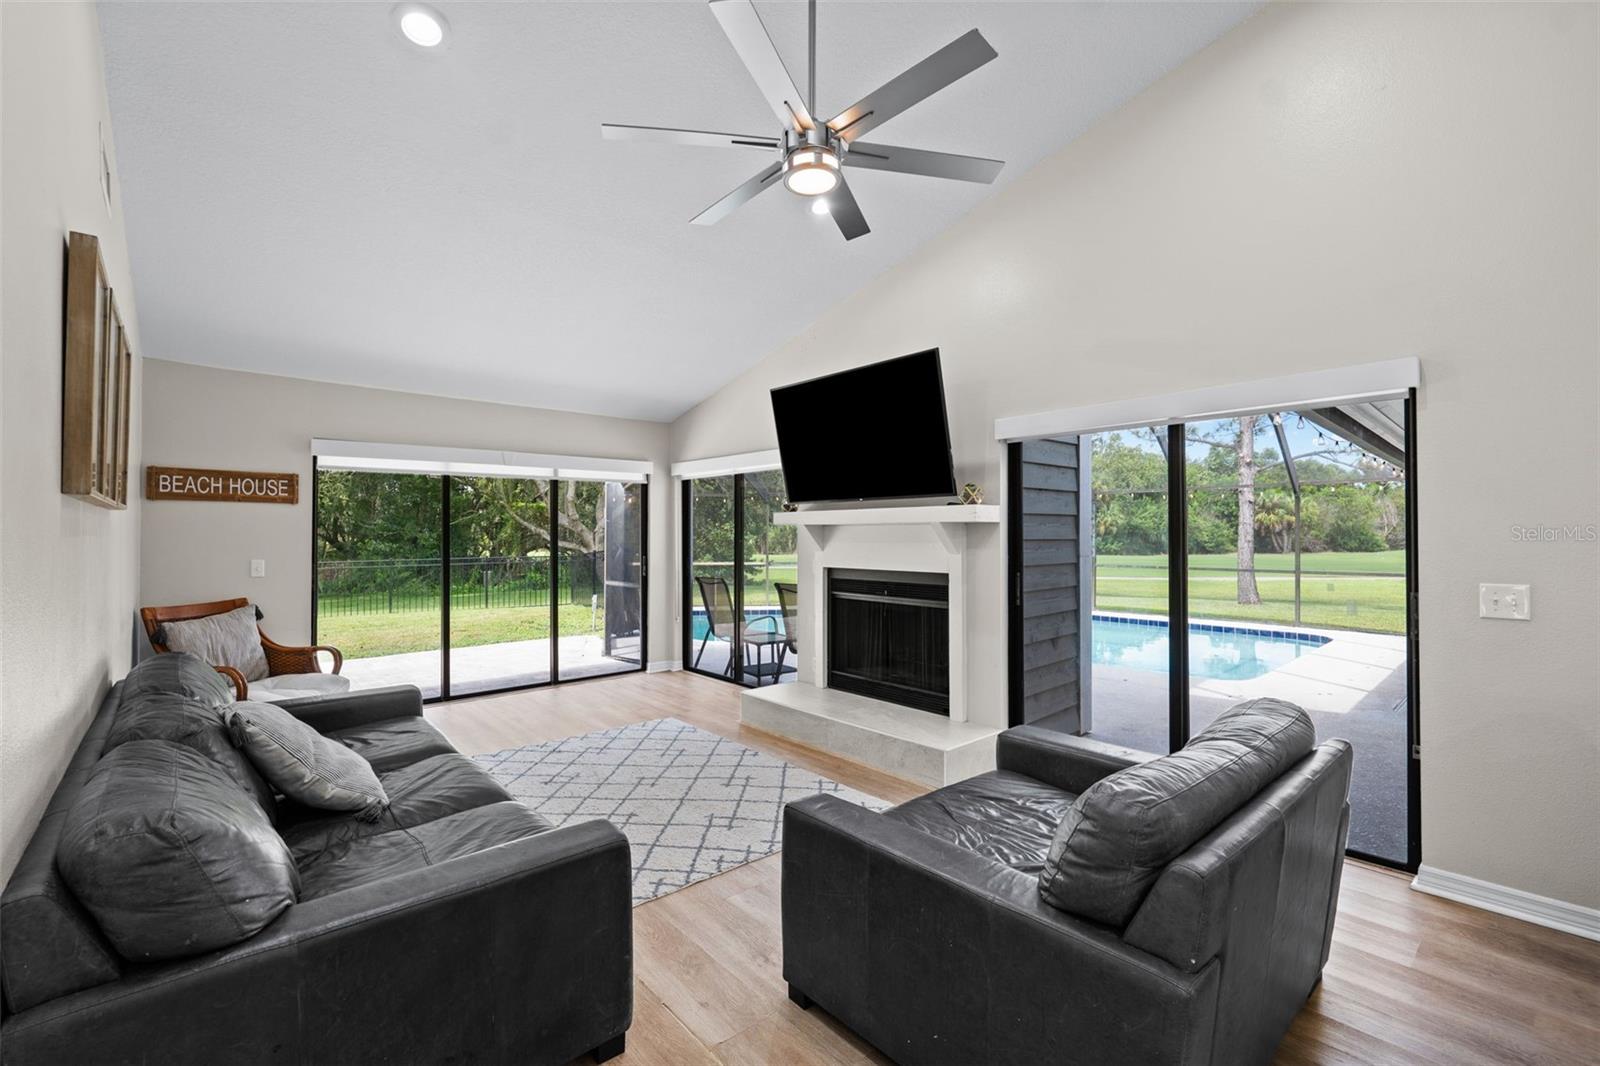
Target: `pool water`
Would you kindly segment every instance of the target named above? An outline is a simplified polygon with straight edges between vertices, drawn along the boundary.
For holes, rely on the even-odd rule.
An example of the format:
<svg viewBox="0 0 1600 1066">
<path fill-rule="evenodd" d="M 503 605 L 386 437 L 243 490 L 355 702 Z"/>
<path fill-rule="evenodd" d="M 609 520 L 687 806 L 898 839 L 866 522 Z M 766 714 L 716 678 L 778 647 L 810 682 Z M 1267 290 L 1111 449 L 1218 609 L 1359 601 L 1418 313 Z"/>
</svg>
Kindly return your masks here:
<svg viewBox="0 0 1600 1066">
<path fill-rule="evenodd" d="M 1191 678 L 1244 680 L 1264 675 L 1329 642 L 1329 638 L 1311 634 L 1281 632 L 1250 627 L 1201 623 L 1189 626 L 1189 661 Z M 1165 620 L 1123 618 L 1095 615 L 1091 635 L 1093 664 L 1112 665 L 1166 674 L 1169 667 L 1169 628 Z"/>
<path fill-rule="evenodd" d="M 747 626 L 759 632 L 764 632 L 771 628 L 780 633 L 785 631 L 781 608 L 747 608 L 744 613 Z M 703 608 L 697 608 L 692 612 L 691 633 L 692 640 L 699 641 L 704 637 L 708 629 L 707 617 Z"/>
</svg>

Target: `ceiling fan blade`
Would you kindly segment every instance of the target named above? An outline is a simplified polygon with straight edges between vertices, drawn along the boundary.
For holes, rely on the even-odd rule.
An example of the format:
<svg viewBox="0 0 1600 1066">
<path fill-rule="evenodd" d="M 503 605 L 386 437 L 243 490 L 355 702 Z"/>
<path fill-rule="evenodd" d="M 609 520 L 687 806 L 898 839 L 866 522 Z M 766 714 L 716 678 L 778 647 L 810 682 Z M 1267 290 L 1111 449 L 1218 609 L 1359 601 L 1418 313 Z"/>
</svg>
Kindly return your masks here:
<svg viewBox="0 0 1600 1066">
<path fill-rule="evenodd" d="M 853 142 L 841 161 L 848 166 L 980 183 L 992 183 L 1005 165 L 1003 161 L 933 151 L 913 149 L 870 142 Z"/>
<path fill-rule="evenodd" d="M 827 195 L 829 210 L 846 241 L 853 240 L 871 231 L 846 181 L 841 177 L 835 189 Z"/>
<path fill-rule="evenodd" d="M 978 30 L 974 29 L 905 71 L 836 116 L 827 125 L 847 141 L 851 141 L 937 92 L 994 59 L 997 54 Z"/>
<path fill-rule="evenodd" d="M 771 150 L 778 146 L 778 141 L 771 137 L 666 128 L 605 123 L 601 126 L 603 138 L 609 140 L 650 142 L 699 147 L 747 147 Z"/>
<path fill-rule="evenodd" d="M 692 219 L 691 224 L 710 226 L 717 223 L 770 186 L 778 184 L 783 164 L 779 162 L 771 165 L 714 203 Z"/>
<path fill-rule="evenodd" d="M 810 129 L 814 124 L 803 97 L 786 69 L 750 0 L 711 0 L 710 7 L 734 49 L 754 79 L 759 90 L 781 123 L 787 128 Z"/>
</svg>

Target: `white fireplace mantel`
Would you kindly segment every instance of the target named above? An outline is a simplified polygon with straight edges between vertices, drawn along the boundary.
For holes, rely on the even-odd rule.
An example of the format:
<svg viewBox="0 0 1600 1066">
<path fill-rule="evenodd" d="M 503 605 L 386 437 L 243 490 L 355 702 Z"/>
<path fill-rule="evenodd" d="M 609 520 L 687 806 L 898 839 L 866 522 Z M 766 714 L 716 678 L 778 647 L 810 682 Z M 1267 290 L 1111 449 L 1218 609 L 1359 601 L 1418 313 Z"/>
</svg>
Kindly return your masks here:
<svg viewBox="0 0 1600 1066">
<path fill-rule="evenodd" d="M 963 550 L 965 543 L 965 527 L 975 524 L 999 524 L 1000 508 L 996 505 L 973 504 L 858 508 L 780 512 L 773 515 L 774 524 L 798 527 L 805 532 L 817 550 L 825 549 L 833 532 L 844 527 L 883 526 L 908 526 L 929 528 L 938 536 L 949 553 L 956 554 Z"/>
<path fill-rule="evenodd" d="M 774 524 L 796 526 L 963 524 L 997 524 L 1000 520 L 1000 508 L 996 505 L 950 505 L 859 508 L 781 512 L 773 515 Z"/>
</svg>

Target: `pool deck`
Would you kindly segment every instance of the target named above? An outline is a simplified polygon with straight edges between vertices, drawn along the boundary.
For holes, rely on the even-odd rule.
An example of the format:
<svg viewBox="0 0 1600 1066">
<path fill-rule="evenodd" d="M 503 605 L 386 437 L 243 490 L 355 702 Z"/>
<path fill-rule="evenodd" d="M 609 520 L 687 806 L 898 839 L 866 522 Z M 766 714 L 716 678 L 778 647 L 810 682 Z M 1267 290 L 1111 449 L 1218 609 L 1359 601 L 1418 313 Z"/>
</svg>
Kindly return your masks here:
<svg viewBox="0 0 1600 1066">
<path fill-rule="evenodd" d="M 1314 721 L 1318 739 L 1342 738 L 1351 742 L 1355 755 L 1351 788 L 1352 821 L 1350 847 L 1399 861 L 1405 859 L 1406 821 L 1406 645 L 1402 636 L 1351 631 L 1192 619 L 1196 622 L 1291 633 L 1312 633 L 1330 641 L 1259 677 L 1243 680 L 1200 679 L 1190 683 L 1191 731 L 1198 731 L 1235 702 L 1269 695 L 1302 706 Z M 1096 664 L 1092 678 L 1092 737 L 1143 750 L 1167 749 L 1168 681 L 1164 672 Z"/>
<path fill-rule="evenodd" d="M 549 682 L 550 642 L 548 638 L 452 649 L 450 661 L 452 696 Z M 345 660 L 341 672 L 357 689 L 413 684 L 422 690 L 425 698 L 436 698 L 440 693 L 441 652 L 436 650 Z M 638 669 L 636 662 L 605 656 L 602 636 L 586 634 L 559 638 L 560 675 L 564 680 Z"/>
</svg>

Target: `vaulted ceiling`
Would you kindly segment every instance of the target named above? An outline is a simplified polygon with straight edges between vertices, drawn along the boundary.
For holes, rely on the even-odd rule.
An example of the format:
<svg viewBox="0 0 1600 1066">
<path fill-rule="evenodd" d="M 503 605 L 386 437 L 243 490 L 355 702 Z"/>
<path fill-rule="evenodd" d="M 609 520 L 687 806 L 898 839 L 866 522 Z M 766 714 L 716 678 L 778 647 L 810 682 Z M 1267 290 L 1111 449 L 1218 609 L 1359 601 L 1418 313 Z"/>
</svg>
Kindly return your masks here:
<svg viewBox="0 0 1600 1066">
<path fill-rule="evenodd" d="M 847 244 L 798 197 L 774 188 L 714 227 L 690 227 L 687 220 L 762 167 L 761 153 L 602 142 L 601 121 L 771 135 L 773 118 L 703 2 L 438 3 L 451 27 L 446 49 L 425 53 L 398 36 L 388 3 L 112 3 L 100 5 L 118 165 L 145 356 L 315 379 L 648 419 L 673 419 L 1039 161 L 1246 17 L 1258 4 L 822 2 L 819 9 L 817 111 L 832 114 L 974 26 L 995 46 L 998 59 L 873 132 L 873 141 L 1005 159 L 1001 179 L 992 187 L 857 170 L 850 180 L 873 233 Z M 805 4 L 759 3 L 761 17 L 797 83 L 805 78 Z"/>
</svg>

